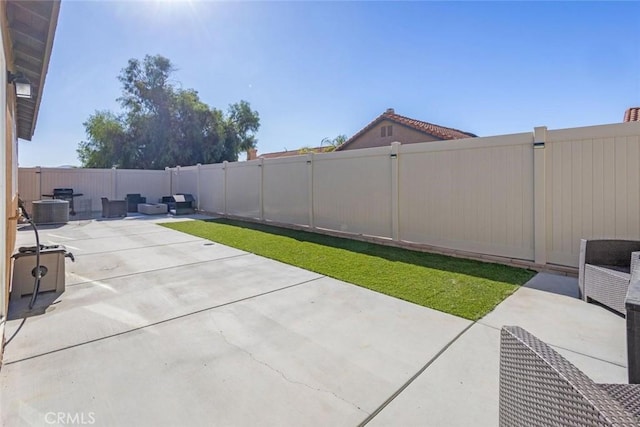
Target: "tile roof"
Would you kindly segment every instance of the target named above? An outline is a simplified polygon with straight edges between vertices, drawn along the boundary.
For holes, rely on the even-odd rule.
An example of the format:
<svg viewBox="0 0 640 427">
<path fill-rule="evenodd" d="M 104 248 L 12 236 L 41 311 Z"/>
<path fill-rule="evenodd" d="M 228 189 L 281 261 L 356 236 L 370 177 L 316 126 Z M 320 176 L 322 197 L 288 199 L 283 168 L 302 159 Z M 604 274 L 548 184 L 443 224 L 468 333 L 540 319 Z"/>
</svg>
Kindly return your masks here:
<svg viewBox="0 0 640 427">
<path fill-rule="evenodd" d="M 304 155 L 310 152 L 320 153 L 328 150 L 333 147 L 326 146 L 322 147 L 317 147 L 304 149 L 281 151 L 283 152 L 275 152 L 258 155 L 258 158 L 277 158 L 294 156 L 299 155 Z"/>
<path fill-rule="evenodd" d="M 622 121 L 627 122 L 636 121 L 640 121 L 640 107 L 633 107 L 628 109 L 625 111 L 624 120 Z"/>
<path fill-rule="evenodd" d="M 341 150 L 349 144 L 374 127 L 383 120 L 388 120 L 411 128 L 442 140 L 465 139 L 463 138 L 478 137 L 475 134 L 458 130 L 459 129 L 450 128 L 411 118 L 396 114 L 394 110 L 390 108 L 383 113 L 337 148 L 336 150 Z"/>
</svg>

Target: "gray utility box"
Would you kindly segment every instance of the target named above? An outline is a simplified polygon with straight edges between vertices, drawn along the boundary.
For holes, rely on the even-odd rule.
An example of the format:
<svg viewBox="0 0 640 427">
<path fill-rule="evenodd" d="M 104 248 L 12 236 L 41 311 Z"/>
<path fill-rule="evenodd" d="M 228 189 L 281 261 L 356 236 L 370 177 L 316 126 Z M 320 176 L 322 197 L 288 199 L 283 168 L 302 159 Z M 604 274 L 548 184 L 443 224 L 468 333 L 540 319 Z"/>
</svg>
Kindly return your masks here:
<svg viewBox="0 0 640 427">
<path fill-rule="evenodd" d="M 65 260 L 66 250 L 63 248 L 41 249 L 40 260 L 40 266 L 43 273 L 40 282 L 39 292 L 55 291 L 57 293 L 63 293 L 65 289 Z M 35 252 L 14 253 L 13 273 L 10 299 L 11 299 L 33 294 L 35 280 L 36 266 L 36 256 Z"/>
</svg>

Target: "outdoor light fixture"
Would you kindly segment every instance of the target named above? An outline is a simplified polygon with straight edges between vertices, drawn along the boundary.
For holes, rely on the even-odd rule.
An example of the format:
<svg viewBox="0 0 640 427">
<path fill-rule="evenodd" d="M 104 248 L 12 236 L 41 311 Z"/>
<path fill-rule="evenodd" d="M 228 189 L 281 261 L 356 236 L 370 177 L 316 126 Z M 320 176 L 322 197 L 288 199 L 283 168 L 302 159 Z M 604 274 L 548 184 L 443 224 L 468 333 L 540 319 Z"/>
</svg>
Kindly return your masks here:
<svg viewBox="0 0 640 427">
<path fill-rule="evenodd" d="M 16 91 L 16 96 L 19 98 L 32 98 L 32 90 L 31 83 L 28 78 L 26 78 L 22 72 L 18 72 L 14 74 L 7 70 L 7 79 L 8 83 L 14 83 Z"/>
</svg>

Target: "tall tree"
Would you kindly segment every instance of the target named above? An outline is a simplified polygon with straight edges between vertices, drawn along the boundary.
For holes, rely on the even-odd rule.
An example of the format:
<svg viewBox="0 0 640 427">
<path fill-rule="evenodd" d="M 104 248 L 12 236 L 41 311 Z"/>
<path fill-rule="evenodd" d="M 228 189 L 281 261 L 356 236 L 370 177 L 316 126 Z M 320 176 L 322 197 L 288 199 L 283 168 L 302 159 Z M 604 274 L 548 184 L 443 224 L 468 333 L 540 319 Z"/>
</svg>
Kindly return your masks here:
<svg viewBox="0 0 640 427">
<path fill-rule="evenodd" d="M 167 166 L 188 165 L 199 163 L 217 163 L 225 160 L 236 161 L 239 153 L 256 146 L 255 134 L 259 128 L 259 114 L 250 108 L 250 103 L 243 101 L 230 105 L 226 114 L 202 102 L 194 89 L 183 89 L 175 86 L 171 81 L 171 76 L 175 69 L 169 59 L 159 55 L 147 56 L 141 61 L 131 58 L 118 77 L 122 85 L 122 94 L 118 99 L 123 111 L 119 114 L 106 111 L 96 111 L 84 124 L 88 139 L 80 143 L 77 152 L 83 167 L 110 167 L 114 165 L 124 168 L 162 169 Z"/>
</svg>

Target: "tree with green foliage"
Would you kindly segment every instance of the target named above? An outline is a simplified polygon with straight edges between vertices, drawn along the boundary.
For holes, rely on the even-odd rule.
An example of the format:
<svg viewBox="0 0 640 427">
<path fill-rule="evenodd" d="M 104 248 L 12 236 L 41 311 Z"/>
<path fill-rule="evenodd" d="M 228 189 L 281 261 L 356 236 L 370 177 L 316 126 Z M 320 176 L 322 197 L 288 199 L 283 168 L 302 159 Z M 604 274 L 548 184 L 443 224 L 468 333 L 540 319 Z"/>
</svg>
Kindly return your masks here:
<svg viewBox="0 0 640 427">
<path fill-rule="evenodd" d="M 226 113 L 202 102 L 194 89 L 182 89 L 172 84 L 170 78 L 175 69 L 169 59 L 160 55 L 152 56 L 146 55 L 144 60 L 130 59 L 126 68 L 122 70 L 118 78 L 122 85 L 122 95 L 118 100 L 123 110 L 119 115 L 109 111 L 96 111 L 84 124 L 88 139 L 80 143 L 77 152 L 83 167 L 105 168 L 115 166 L 122 168 L 163 169 L 168 166 L 216 163 L 224 161 L 237 161 L 239 153 L 256 146 L 255 134 L 260 125 L 258 112 L 252 110 L 249 103 L 244 101 L 230 105 Z"/>
</svg>

